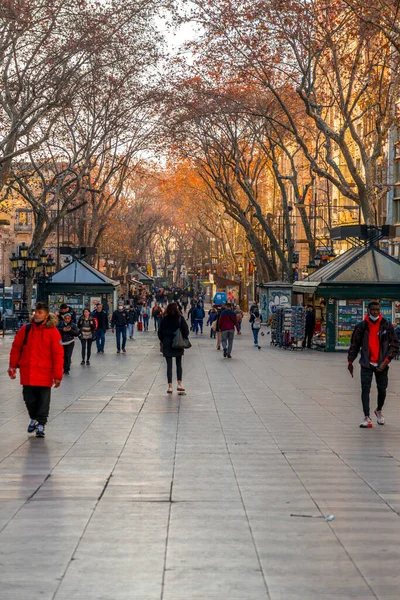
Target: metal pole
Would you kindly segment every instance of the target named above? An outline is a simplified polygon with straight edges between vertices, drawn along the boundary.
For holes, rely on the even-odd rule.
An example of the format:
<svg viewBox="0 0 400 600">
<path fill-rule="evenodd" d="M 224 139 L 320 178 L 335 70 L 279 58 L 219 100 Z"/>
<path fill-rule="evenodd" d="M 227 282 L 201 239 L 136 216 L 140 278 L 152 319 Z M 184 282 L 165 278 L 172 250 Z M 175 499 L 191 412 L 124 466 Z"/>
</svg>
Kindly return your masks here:
<svg viewBox="0 0 400 600">
<path fill-rule="evenodd" d="M 26 261 L 24 261 L 23 272 L 23 286 L 22 301 L 21 320 L 27 320 L 29 315 L 27 305 L 27 297 L 26 286 L 27 278 Z"/>
<path fill-rule="evenodd" d="M 5 285 L 6 283 L 4 275 L 3 277 L 2 283 L 3 285 L 3 302 L 2 309 L 3 307 L 2 314 L 2 328 L 3 336 L 4 338 L 5 332 Z"/>
<path fill-rule="evenodd" d="M 60 270 L 60 224 L 59 220 L 60 204 L 60 200 L 58 196 L 57 201 L 57 220 L 58 218 L 57 225 L 57 252 L 56 259 L 57 267 L 57 271 Z"/>
</svg>

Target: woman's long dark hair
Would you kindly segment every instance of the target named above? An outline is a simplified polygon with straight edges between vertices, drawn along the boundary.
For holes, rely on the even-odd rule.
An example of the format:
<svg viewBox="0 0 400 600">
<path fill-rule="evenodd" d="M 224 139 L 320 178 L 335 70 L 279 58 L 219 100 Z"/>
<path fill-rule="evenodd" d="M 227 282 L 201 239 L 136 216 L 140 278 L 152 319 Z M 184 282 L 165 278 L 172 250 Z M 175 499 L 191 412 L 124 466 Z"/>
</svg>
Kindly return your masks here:
<svg viewBox="0 0 400 600">
<path fill-rule="evenodd" d="M 171 302 L 173 303 L 168 304 L 165 311 L 163 316 L 170 316 L 177 317 L 181 316 L 181 314 L 179 310 L 176 302 Z"/>
</svg>

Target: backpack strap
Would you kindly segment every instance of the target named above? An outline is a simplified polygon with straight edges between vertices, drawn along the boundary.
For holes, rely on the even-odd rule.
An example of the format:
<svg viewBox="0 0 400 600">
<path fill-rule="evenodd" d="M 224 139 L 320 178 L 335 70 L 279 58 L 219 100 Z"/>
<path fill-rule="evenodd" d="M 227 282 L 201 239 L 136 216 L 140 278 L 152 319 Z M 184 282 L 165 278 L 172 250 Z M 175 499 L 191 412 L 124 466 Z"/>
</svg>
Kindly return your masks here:
<svg viewBox="0 0 400 600">
<path fill-rule="evenodd" d="M 24 339 L 22 348 L 23 350 L 23 346 L 27 345 L 28 335 L 31 328 L 31 324 L 30 323 L 26 325 Z M 22 355 L 22 350 L 21 353 Z"/>
<path fill-rule="evenodd" d="M 27 344 L 29 332 L 31 328 L 31 324 L 30 323 L 25 326 L 25 331 L 24 338 L 20 353 L 19 360 L 18 362 L 20 362 L 23 352 L 25 345 Z"/>
</svg>

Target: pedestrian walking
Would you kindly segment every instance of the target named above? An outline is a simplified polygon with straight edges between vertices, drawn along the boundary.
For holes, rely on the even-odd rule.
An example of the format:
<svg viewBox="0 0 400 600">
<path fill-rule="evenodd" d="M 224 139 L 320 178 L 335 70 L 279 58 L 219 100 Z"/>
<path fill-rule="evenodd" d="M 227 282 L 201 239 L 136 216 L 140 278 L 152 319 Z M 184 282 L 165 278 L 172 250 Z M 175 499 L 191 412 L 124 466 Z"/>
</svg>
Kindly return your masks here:
<svg viewBox="0 0 400 600">
<path fill-rule="evenodd" d="M 159 306 L 157 302 L 155 302 L 155 304 L 152 310 L 152 317 L 154 320 L 154 328 L 157 333 L 162 317 L 162 310 L 160 306 Z"/>
<path fill-rule="evenodd" d="M 167 365 L 168 394 L 173 394 L 173 389 L 172 380 L 173 358 L 175 357 L 176 361 L 177 379 L 177 389 L 178 393 L 185 393 L 182 383 L 183 374 L 182 363 L 182 359 L 184 352 L 184 348 L 173 348 L 173 342 L 176 332 L 179 328 L 184 339 L 188 339 L 189 331 L 186 321 L 180 312 L 175 302 L 168 304 L 158 330 L 158 336 L 161 344 L 163 355 L 166 359 Z"/>
<path fill-rule="evenodd" d="M 260 351 L 261 347 L 258 340 L 259 334 L 261 327 L 262 321 L 262 317 L 257 307 L 250 315 L 250 317 L 249 321 L 251 325 L 251 329 L 253 334 L 254 341 L 254 345 L 258 347 Z"/>
<path fill-rule="evenodd" d="M 196 335 L 198 334 L 199 328 L 202 335 L 203 333 L 203 324 L 205 316 L 205 312 L 203 307 L 205 303 L 199 302 L 195 308 L 193 313 L 194 319 L 194 330 Z"/>
<path fill-rule="evenodd" d="M 73 323 L 76 323 L 76 314 L 74 310 L 68 304 L 64 303 L 62 303 L 59 308 L 59 309 L 56 314 L 59 318 L 64 318 L 62 317 L 66 314 L 70 314 Z"/>
<path fill-rule="evenodd" d="M 194 323 L 195 321 L 195 316 L 196 304 L 192 303 L 194 304 L 191 303 L 191 306 L 188 313 L 188 319 L 190 319 L 190 330 L 193 331 L 194 331 L 195 327 Z"/>
<path fill-rule="evenodd" d="M 239 330 L 240 332 L 241 330 L 242 322 L 244 314 L 239 305 L 238 304 L 235 308 L 235 312 L 237 319 Z"/>
<path fill-rule="evenodd" d="M 250 308 L 250 314 L 256 310 L 256 309 L 259 310 L 257 302 L 254 300 Z"/>
<path fill-rule="evenodd" d="M 399 341 L 400 339 L 400 323 L 397 323 L 395 330 L 396 335 Z M 395 356 L 395 360 L 399 360 L 399 351 L 398 351 Z"/>
<path fill-rule="evenodd" d="M 96 339 L 96 324 L 94 319 L 90 313 L 89 309 L 85 308 L 81 317 L 79 318 L 78 323 L 79 336 L 81 341 L 82 351 L 82 358 L 81 365 L 85 365 L 85 358 L 86 360 L 86 365 L 89 366 L 90 364 L 91 350 L 93 341 Z"/>
<path fill-rule="evenodd" d="M 35 307 L 35 312 L 30 323 L 20 328 L 16 335 L 11 348 L 8 374 L 12 380 L 16 378 L 16 369 L 20 369 L 20 382 L 23 387 L 23 396 L 30 418 L 28 433 L 36 432 L 36 437 L 43 438 L 45 434 L 45 427 L 48 419 L 51 397 L 51 389 L 53 385 L 56 389 L 60 386 L 63 375 L 64 351 L 60 343 L 61 335 L 57 328 L 57 316 L 50 313 L 47 304 L 38 301 Z"/>
<path fill-rule="evenodd" d="M 103 309 L 103 305 L 99 303 L 96 306 L 96 310 L 92 314 L 96 323 L 96 339 L 97 353 L 104 353 L 106 333 L 109 327 L 108 322 L 108 317 L 106 313 Z"/>
<path fill-rule="evenodd" d="M 70 373 L 70 368 L 72 355 L 74 348 L 75 342 L 75 338 L 79 336 L 79 330 L 76 324 L 72 322 L 72 317 L 69 313 L 65 313 L 62 320 L 60 319 L 57 327 L 61 335 L 61 344 L 64 350 L 64 374 L 67 375 Z"/>
<path fill-rule="evenodd" d="M 116 332 L 116 339 L 117 353 L 121 353 L 121 337 L 122 339 L 122 352 L 126 353 L 127 327 L 129 319 L 128 311 L 125 310 L 123 304 L 119 304 L 118 309 L 114 311 L 112 316 L 111 323 L 112 333 Z"/>
<path fill-rule="evenodd" d="M 147 303 L 148 302 L 144 302 L 143 306 L 142 306 L 140 314 L 143 321 L 143 325 L 144 331 L 148 331 L 148 327 L 150 316 L 150 308 Z"/>
<path fill-rule="evenodd" d="M 181 299 L 181 303 L 183 308 L 183 310 L 185 313 L 185 315 L 187 311 L 188 301 L 189 303 L 188 298 L 186 295 L 183 295 Z"/>
<path fill-rule="evenodd" d="M 231 358 L 234 337 L 234 333 L 235 327 L 239 336 L 241 333 L 238 326 L 237 319 L 236 315 L 232 307 L 231 303 L 227 303 L 225 309 L 221 313 L 218 326 L 221 333 L 223 352 L 223 357 Z"/>
<path fill-rule="evenodd" d="M 134 326 L 138 319 L 137 311 L 134 305 L 130 305 L 128 311 L 128 321 L 127 325 L 128 327 L 129 339 L 134 339 Z"/>
<path fill-rule="evenodd" d="M 211 308 L 208 314 L 208 319 L 206 325 L 211 327 L 210 328 L 210 338 L 215 339 L 216 339 L 217 331 L 216 332 L 218 312 L 217 314 L 217 308 Z"/>
<path fill-rule="evenodd" d="M 305 323 L 305 336 L 302 343 L 303 348 L 307 347 L 307 348 L 311 349 L 312 345 L 312 339 L 314 334 L 316 319 L 315 313 L 312 305 L 309 305 L 306 312 Z"/>
<path fill-rule="evenodd" d="M 219 322 L 222 310 L 225 309 L 225 305 L 223 306 L 217 306 L 217 316 L 212 326 L 213 328 L 215 323 L 215 328 L 217 340 L 217 344 L 216 349 L 219 351 L 221 349 L 222 339 L 222 333 L 219 327 Z"/>
<path fill-rule="evenodd" d="M 374 374 L 377 387 L 377 407 L 374 412 L 378 424 L 385 425 L 385 420 L 382 411 L 384 405 L 388 383 L 389 364 L 396 355 L 399 349 L 399 342 L 392 324 L 380 315 L 380 306 L 378 301 L 371 301 L 368 305 L 368 313 L 363 321 L 356 325 L 352 335 L 351 343 L 348 353 L 348 369 L 352 377 L 354 376 L 354 368 L 353 364 L 359 352 L 361 351 L 360 363 L 361 367 L 361 395 L 364 417 L 359 426 L 363 428 L 372 428 L 372 422 L 370 418 L 370 390 Z"/>
</svg>

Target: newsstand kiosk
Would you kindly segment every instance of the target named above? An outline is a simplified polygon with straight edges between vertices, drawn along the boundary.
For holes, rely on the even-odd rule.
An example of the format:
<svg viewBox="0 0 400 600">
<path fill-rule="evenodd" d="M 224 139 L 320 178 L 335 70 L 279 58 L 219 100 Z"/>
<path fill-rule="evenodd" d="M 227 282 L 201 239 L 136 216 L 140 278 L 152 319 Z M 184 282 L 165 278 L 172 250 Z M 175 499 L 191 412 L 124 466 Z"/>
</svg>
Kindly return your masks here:
<svg viewBox="0 0 400 600">
<path fill-rule="evenodd" d="M 368 302 L 373 299 L 380 300 L 381 314 L 394 324 L 400 323 L 400 262 L 387 254 L 374 244 L 369 244 L 352 248 L 331 262 L 322 267 L 306 278 L 293 284 L 293 293 L 302 294 L 306 305 L 311 296 L 326 301 L 326 351 L 330 352 L 349 349 L 352 332 L 356 324 L 363 319 L 367 311 Z"/>
</svg>

